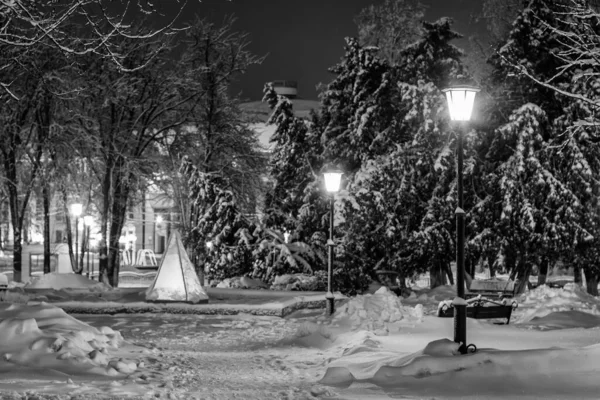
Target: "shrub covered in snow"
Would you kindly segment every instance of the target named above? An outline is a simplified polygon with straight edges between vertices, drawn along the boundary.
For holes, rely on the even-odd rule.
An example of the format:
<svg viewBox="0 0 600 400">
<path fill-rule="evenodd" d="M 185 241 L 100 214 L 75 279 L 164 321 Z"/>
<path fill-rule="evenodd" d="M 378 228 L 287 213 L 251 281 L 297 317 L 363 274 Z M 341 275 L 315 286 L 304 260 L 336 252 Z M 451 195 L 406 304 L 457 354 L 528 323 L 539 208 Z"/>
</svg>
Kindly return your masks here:
<svg viewBox="0 0 600 400">
<path fill-rule="evenodd" d="M 326 289 L 326 283 L 321 275 L 291 274 L 287 274 L 285 275 L 277 276 L 274 280 L 271 289 L 276 290 L 308 291 L 322 291 Z"/>
</svg>

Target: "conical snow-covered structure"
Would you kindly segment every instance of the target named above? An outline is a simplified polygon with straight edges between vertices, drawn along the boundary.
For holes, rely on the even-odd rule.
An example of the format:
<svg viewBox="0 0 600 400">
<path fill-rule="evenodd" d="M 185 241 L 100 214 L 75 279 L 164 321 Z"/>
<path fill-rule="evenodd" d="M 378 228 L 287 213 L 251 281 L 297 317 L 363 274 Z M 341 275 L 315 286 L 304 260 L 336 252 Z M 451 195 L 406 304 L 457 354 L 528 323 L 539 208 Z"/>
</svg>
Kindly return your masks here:
<svg viewBox="0 0 600 400">
<path fill-rule="evenodd" d="M 146 291 L 146 300 L 160 302 L 178 302 L 201 303 L 208 302 L 208 297 L 197 276 L 194 267 L 185 250 L 178 231 L 172 231 L 168 243 L 167 248 L 160 262 L 157 274 L 153 282 Z"/>
</svg>

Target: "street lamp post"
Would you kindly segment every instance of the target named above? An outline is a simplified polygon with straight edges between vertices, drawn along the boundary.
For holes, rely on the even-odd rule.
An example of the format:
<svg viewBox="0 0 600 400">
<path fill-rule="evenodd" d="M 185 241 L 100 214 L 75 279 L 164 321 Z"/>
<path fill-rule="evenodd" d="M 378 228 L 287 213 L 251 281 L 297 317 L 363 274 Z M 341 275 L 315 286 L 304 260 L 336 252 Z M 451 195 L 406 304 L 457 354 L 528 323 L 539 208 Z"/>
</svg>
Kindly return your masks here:
<svg viewBox="0 0 600 400">
<path fill-rule="evenodd" d="M 93 223 L 93 216 L 87 214 L 84 218 L 84 224 L 86 229 L 84 242 L 86 245 L 87 255 L 87 259 L 86 276 L 89 280 L 90 276 L 90 249 L 89 245 L 90 237 L 90 228 Z"/>
<path fill-rule="evenodd" d="M 330 219 L 329 240 L 327 241 L 328 249 L 328 269 L 327 280 L 326 309 L 327 315 L 332 315 L 335 310 L 335 301 L 332 288 L 332 276 L 333 254 L 334 242 L 333 238 L 334 220 L 334 194 L 339 191 L 341 181 L 342 171 L 335 169 L 324 171 L 324 177 L 326 190 L 331 194 L 330 199 Z"/>
<path fill-rule="evenodd" d="M 474 102 L 475 96 L 479 89 L 475 87 L 467 85 L 460 85 L 451 87 L 443 90 L 447 99 L 451 120 L 459 122 L 461 126 L 458 128 L 457 147 L 457 207 L 455 212 L 456 218 L 456 232 L 457 296 L 453 302 L 454 312 L 454 342 L 460 344 L 459 351 L 463 354 L 467 354 L 466 321 L 466 307 L 464 279 L 465 273 L 464 259 L 465 237 L 465 215 L 463 199 L 463 137 L 466 123 L 470 120 Z"/>
<path fill-rule="evenodd" d="M 75 203 L 71 205 L 71 212 L 75 217 L 75 237 L 76 235 L 75 242 L 75 269 L 77 270 L 79 265 L 78 262 L 78 230 L 79 216 L 81 215 L 83 207 L 81 203 Z"/>
</svg>

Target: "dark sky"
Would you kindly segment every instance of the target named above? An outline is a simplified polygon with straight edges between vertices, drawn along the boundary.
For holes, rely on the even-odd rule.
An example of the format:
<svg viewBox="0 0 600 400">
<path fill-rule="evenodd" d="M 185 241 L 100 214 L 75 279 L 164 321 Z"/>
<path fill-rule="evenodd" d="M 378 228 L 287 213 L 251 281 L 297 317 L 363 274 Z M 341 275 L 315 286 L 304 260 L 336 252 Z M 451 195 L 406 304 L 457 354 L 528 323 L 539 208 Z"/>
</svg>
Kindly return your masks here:
<svg viewBox="0 0 600 400">
<path fill-rule="evenodd" d="M 260 66 L 254 66 L 244 75 L 240 77 L 234 89 L 245 100 L 260 100 L 264 83 L 273 80 L 294 80 L 298 82 L 300 98 L 317 99 L 316 85 L 320 83 L 328 83 L 333 77 L 327 70 L 338 62 L 344 53 L 344 37 L 358 35 L 354 18 L 361 10 L 371 4 L 380 4 L 382 0 L 201 0 L 189 0 L 184 18 L 194 14 L 219 22 L 227 15 L 235 15 L 237 20 L 234 26 L 236 30 L 248 33 L 251 43 L 248 49 L 257 55 L 268 55 Z M 482 27 L 473 24 L 471 16 L 480 11 L 481 0 L 421 0 L 428 7 L 425 19 L 431 22 L 443 16 L 451 17 L 455 22 L 454 29 L 467 37 L 482 31 Z M 175 0 L 161 0 L 173 4 Z M 464 43 L 456 42 L 460 47 L 464 47 Z"/>
</svg>

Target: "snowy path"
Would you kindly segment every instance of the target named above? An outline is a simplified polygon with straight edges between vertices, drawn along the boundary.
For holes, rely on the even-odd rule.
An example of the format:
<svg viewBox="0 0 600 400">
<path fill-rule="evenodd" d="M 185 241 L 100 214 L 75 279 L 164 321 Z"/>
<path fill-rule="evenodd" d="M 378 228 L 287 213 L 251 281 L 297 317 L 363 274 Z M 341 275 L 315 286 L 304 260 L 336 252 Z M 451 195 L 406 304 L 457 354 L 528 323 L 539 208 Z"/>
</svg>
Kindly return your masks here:
<svg viewBox="0 0 600 400">
<path fill-rule="evenodd" d="M 317 379 L 312 368 L 319 349 L 300 349 L 307 363 L 289 359 L 297 352 L 282 344 L 282 340 L 293 337 L 297 329 L 297 323 L 274 317 L 239 316 L 235 317 L 213 317 L 161 314 L 153 315 L 101 316 L 77 315 L 76 318 L 93 325 L 108 325 L 119 331 L 130 343 L 148 348 L 149 353 L 142 358 L 145 367 L 157 374 L 157 382 L 148 381 L 144 397 L 191 399 L 314 399 L 310 392 Z"/>
</svg>

